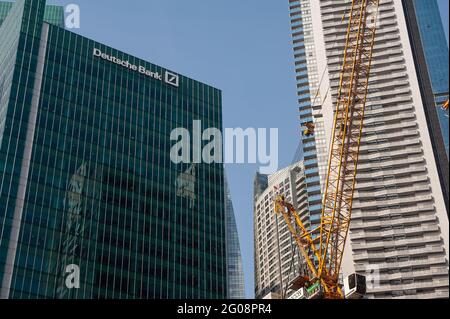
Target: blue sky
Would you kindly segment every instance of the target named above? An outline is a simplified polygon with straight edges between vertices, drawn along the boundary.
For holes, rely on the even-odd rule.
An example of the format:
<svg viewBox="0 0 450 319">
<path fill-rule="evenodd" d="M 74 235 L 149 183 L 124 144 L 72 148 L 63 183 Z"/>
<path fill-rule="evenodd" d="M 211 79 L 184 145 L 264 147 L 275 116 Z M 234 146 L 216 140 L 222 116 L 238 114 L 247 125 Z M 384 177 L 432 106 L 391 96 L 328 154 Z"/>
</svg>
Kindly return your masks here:
<svg viewBox="0 0 450 319">
<path fill-rule="evenodd" d="M 223 91 L 224 127 L 279 128 L 279 168 L 288 165 L 293 159 L 299 138 L 298 115 L 296 103 L 296 91 L 289 23 L 288 0 L 267 1 L 255 0 L 236 1 L 214 0 L 136 0 L 132 1 L 112 0 L 48 0 L 49 4 L 79 4 L 81 11 L 81 28 L 75 32 L 216 87 Z M 253 233 L 252 208 L 253 178 L 257 169 L 256 165 L 228 165 L 227 168 L 241 243 L 246 281 L 246 295 L 253 298 Z M 438 0 L 441 5 L 448 38 L 448 0 Z"/>
</svg>

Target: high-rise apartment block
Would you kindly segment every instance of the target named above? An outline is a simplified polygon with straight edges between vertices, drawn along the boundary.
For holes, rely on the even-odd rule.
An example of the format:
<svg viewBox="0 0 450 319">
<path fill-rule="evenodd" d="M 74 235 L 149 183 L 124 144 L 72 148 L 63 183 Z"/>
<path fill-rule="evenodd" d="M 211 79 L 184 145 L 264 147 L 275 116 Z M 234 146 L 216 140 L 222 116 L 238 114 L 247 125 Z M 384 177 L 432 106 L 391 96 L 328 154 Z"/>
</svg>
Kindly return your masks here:
<svg viewBox="0 0 450 319">
<path fill-rule="evenodd" d="M 302 256 L 282 216 L 275 215 L 274 208 L 274 199 L 277 194 L 285 196 L 287 200 L 293 203 L 305 222 L 308 223 L 308 205 L 305 178 L 305 170 L 301 161 L 270 175 L 257 174 L 255 181 L 254 221 L 255 277 L 255 295 L 257 299 L 269 299 L 285 297 L 293 280 L 305 270 Z M 263 191 L 261 185 L 267 185 Z"/>
<path fill-rule="evenodd" d="M 350 233 L 347 244 L 342 269 L 344 276 L 357 272 L 365 275 L 370 279 L 367 298 L 425 298 L 448 297 L 449 291 L 448 266 L 449 239 L 447 207 L 448 195 L 440 178 L 441 168 L 436 155 L 436 142 L 429 130 L 429 109 L 424 107 L 422 87 L 415 61 L 415 55 L 411 41 L 410 22 L 402 0 L 380 0 L 378 23 L 364 127 Z M 311 122 L 315 124 L 315 133 L 302 136 L 307 193 L 310 206 L 310 225 L 316 224 L 320 215 L 321 189 L 325 180 L 329 142 L 331 138 L 332 126 L 346 35 L 350 1 L 312 0 L 289 0 L 301 125 Z"/>
<path fill-rule="evenodd" d="M 17 0 L 9 9 L 0 26 L 0 291 L 3 298 L 226 298 L 227 294 L 226 232 L 224 176 L 222 164 L 175 164 L 170 157 L 172 129 L 183 127 L 192 132 L 193 120 L 200 120 L 209 127 L 222 128 L 221 91 L 161 67 L 68 31 L 48 19 L 45 0 Z M 68 274 L 74 275 L 68 285 Z"/>
</svg>

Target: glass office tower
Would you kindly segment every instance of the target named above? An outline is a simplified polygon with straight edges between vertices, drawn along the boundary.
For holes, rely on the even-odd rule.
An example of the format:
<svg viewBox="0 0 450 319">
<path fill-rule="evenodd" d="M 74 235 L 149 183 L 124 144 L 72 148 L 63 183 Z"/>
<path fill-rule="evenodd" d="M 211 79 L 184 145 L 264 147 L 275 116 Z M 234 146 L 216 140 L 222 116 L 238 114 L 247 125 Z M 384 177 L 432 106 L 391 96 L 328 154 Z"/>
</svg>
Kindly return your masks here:
<svg viewBox="0 0 450 319">
<path fill-rule="evenodd" d="M 17 0 L 0 26 L 0 280 L 1 298 L 225 298 L 227 294 L 226 232 L 223 164 L 174 164 L 170 158 L 171 143 L 170 134 L 173 129 L 180 127 L 193 131 L 193 120 L 201 120 L 204 127 L 222 128 L 221 91 L 68 31 L 57 25 L 44 22 L 45 0 Z M 79 288 L 67 284 L 73 265 L 79 268 Z"/>
<path fill-rule="evenodd" d="M 56 25 L 64 28 L 65 24 L 64 17 L 64 7 L 60 6 L 52 5 L 46 5 L 44 11 L 44 21 L 48 23 Z M 8 2 L 0 2 L 0 26 L 6 17 L 13 6 L 14 2 Z"/>
<path fill-rule="evenodd" d="M 227 258 L 228 280 L 228 299 L 245 299 L 245 288 L 243 268 L 241 252 L 239 239 L 236 222 L 232 199 L 227 179 L 225 177 L 225 192 L 226 190 L 225 199 L 226 218 L 227 226 Z"/>
<path fill-rule="evenodd" d="M 439 106 L 443 105 L 449 98 L 449 51 L 445 33 L 443 26 L 438 4 L 436 0 L 414 0 L 414 5 L 417 18 L 417 22 L 420 32 L 423 47 L 436 103 Z M 447 156 L 449 156 L 449 121 L 448 116 L 444 110 L 438 107 L 440 125 L 444 140 Z"/>
</svg>

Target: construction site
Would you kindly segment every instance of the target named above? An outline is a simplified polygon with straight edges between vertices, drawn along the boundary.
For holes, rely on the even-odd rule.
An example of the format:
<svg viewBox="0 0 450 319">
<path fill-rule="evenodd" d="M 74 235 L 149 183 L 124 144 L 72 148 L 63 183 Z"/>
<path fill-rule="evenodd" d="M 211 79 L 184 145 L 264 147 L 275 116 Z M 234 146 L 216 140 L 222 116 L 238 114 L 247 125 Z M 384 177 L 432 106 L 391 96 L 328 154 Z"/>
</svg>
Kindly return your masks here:
<svg viewBox="0 0 450 319">
<path fill-rule="evenodd" d="M 279 248 L 273 267 L 279 267 L 279 282 L 273 291 L 261 290 L 264 280 L 257 276 L 256 293 L 262 299 L 361 299 L 366 297 L 369 283 L 371 288 L 371 297 L 384 296 L 376 293 L 379 288 L 382 268 L 377 268 L 377 273 L 364 269 L 343 275 L 342 266 L 345 254 L 351 254 L 349 233 L 354 219 L 352 215 L 359 171 L 360 155 L 367 156 L 367 145 L 361 150 L 362 139 L 370 139 L 366 133 L 374 126 L 371 118 L 366 125 L 366 110 L 373 111 L 374 92 L 381 91 L 380 86 L 371 77 L 378 78 L 382 72 L 378 60 L 374 69 L 374 55 L 380 56 L 380 48 L 385 43 L 387 23 L 386 15 L 392 2 L 379 0 L 354 0 L 339 4 L 321 3 L 322 16 L 331 9 L 337 12 L 332 15 L 336 22 L 338 13 L 344 11 L 341 20 L 346 35 L 340 39 L 341 48 L 333 48 L 338 40 L 330 41 L 326 50 L 334 50 L 334 66 L 339 65 L 339 77 L 334 79 L 338 86 L 333 88 L 322 86 L 325 70 L 319 80 L 315 96 L 311 96 L 313 113 L 315 105 L 319 105 L 335 90 L 332 100 L 333 114 L 332 129 L 324 134 L 330 139 L 326 164 L 322 167 L 320 175 L 325 181 L 322 185 L 321 207 L 314 221 L 308 208 L 304 203 L 308 199 L 306 173 L 308 169 L 306 162 L 286 168 L 279 178 L 273 175 L 263 188 L 267 189 L 265 193 L 260 192 L 255 203 L 256 218 L 254 226 L 257 230 L 264 208 L 261 194 L 269 197 L 269 206 L 274 207 L 272 218 L 275 222 L 276 244 L 280 247 L 288 247 L 289 243 L 280 246 L 280 241 L 291 242 L 290 248 Z M 310 121 L 307 116 L 302 117 L 301 129 L 304 144 L 314 142 L 318 126 L 323 130 L 323 119 L 314 115 Z M 290 1 L 294 40 L 301 33 L 294 27 L 300 24 L 299 13 L 311 9 L 307 3 Z M 441 268 L 444 287 L 435 297 L 448 297 L 448 267 Z M 442 155 L 436 155 L 442 174 L 447 173 L 444 189 L 448 186 L 448 160 Z M 446 101 L 432 104 L 436 113 L 443 112 L 448 119 L 448 96 Z M 392 296 L 399 297 L 418 294 L 423 290 L 414 289 Z M 255 243 L 258 258 L 254 262 L 263 264 L 264 260 L 258 253 L 265 244 Z M 283 181 L 292 178 L 293 188 L 283 192 Z M 448 215 L 448 190 L 444 190 L 446 210 Z M 263 266 L 255 265 L 256 273 L 264 273 Z M 388 148 L 383 156 L 393 156 L 392 148 Z M 361 222 L 362 213 L 357 213 L 357 227 Z M 302 32 L 306 40 L 305 22 L 301 20 L 303 28 Z M 412 288 L 414 279 L 403 282 Z M 366 166 L 363 162 L 362 174 L 366 175 Z M 364 212 L 358 199 L 358 211 Z M 402 276 L 398 276 L 399 285 L 403 285 Z M 382 215 L 374 215 L 373 223 Z M 378 32 L 380 28 L 385 29 L 381 36 Z M 391 61 L 396 54 L 390 54 Z M 291 239 L 285 239 L 288 232 Z M 270 250 L 270 256 L 277 251 Z M 280 228 L 286 229 L 281 235 Z M 408 5 L 403 8 L 407 13 Z M 385 199 L 389 202 L 389 193 Z M 391 217 L 392 225 L 396 224 Z M 405 229 L 401 226 L 395 229 Z M 383 66 L 389 68 L 388 63 Z"/>
</svg>

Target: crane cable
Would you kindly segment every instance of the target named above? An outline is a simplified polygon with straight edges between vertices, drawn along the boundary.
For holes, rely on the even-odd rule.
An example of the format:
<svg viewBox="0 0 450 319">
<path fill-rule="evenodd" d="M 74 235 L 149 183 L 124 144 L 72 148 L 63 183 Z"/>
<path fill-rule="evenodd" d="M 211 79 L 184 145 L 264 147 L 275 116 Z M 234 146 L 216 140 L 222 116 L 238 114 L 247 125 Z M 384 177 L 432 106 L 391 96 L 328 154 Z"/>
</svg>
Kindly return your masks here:
<svg viewBox="0 0 450 319">
<path fill-rule="evenodd" d="M 316 94 L 311 105 L 314 106 L 318 97 L 320 92 L 320 88 L 323 82 L 324 77 L 326 72 L 328 69 L 328 64 L 326 64 L 323 72 L 320 79 L 318 89 L 316 90 Z M 350 10 L 351 2 L 348 2 L 343 15 L 341 19 L 341 23 L 343 23 L 346 17 Z M 322 103 L 325 101 L 328 96 L 330 90 L 330 86 L 328 86 L 324 98 L 323 97 Z M 332 51 L 337 45 L 337 42 L 334 42 L 333 46 L 331 48 Z M 338 36 L 338 34 L 336 34 L 334 40 L 332 41 L 336 41 Z"/>
</svg>

